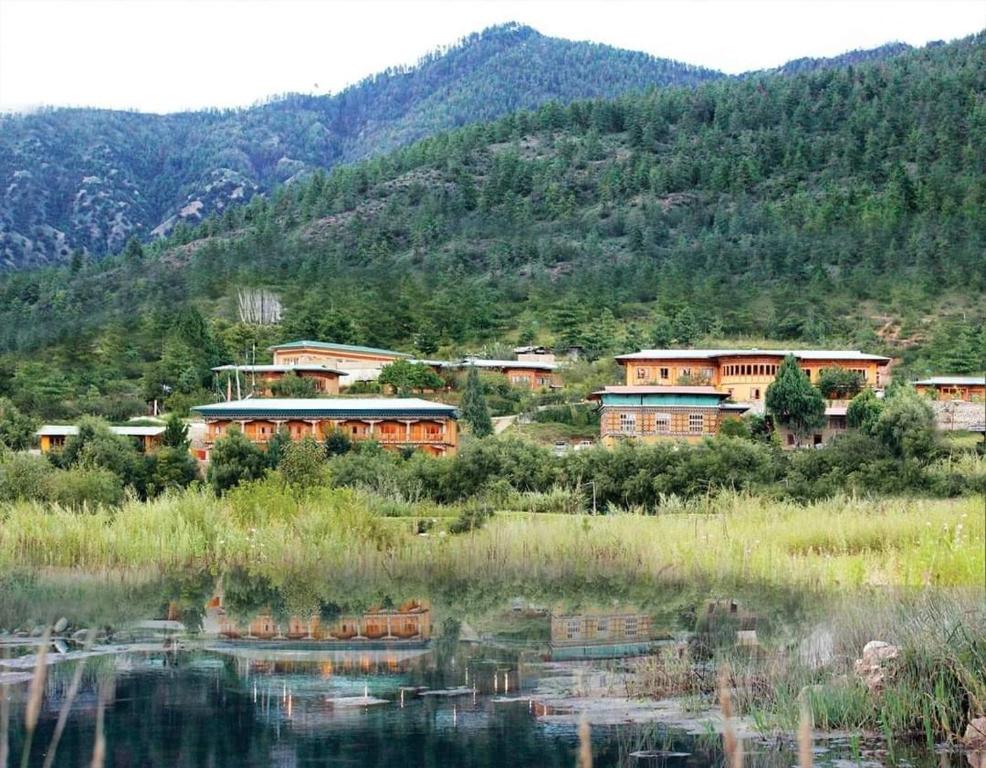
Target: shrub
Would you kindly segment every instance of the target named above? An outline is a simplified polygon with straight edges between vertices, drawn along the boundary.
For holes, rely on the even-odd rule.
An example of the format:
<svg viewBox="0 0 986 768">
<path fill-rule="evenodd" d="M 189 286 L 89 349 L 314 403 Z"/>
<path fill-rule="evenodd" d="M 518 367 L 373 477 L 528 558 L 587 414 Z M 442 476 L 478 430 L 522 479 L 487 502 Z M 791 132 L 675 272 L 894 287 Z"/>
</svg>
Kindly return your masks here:
<svg viewBox="0 0 986 768">
<path fill-rule="evenodd" d="M 208 480 L 217 495 L 226 491 L 244 481 L 262 477 L 268 466 L 263 452 L 251 442 L 237 428 L 231 428 L 227 434 L 216 441 L 211 453 L 208 474 Z"/>
<path fill-rule="evenodd" d="M 41 457 L 24 454 L 11 454 L 0 457 L 0 502 L 11 502 L 19 500 L 40 500 L 47 497 L 49 477 L 56 471 L 50 462 Z"/>
<path fill-rule="evenodd" d="M 48 477 L 46 497 L 51 503 L 72 509 L 95 508 L 102 506 L 118 506 L 124 498 L 123 485 L 119 477 L 107 469 L 92 467 L 87 468 L 77 467 L 54 472 Z"/>
</svg>

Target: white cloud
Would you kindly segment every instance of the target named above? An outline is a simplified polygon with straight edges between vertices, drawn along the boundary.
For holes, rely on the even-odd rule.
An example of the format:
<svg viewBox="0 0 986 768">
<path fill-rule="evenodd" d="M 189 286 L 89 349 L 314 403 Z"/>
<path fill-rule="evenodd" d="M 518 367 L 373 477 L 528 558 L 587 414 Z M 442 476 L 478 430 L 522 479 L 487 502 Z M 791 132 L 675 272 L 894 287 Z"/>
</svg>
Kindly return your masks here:
<svg viewBox="0 0 986 768">
<path fill-rule="evenodd" d="M 899 39 L 917 46 L 931 40 L 961 37 L 986 28 L 986 4 L 979 0 L 854 0 L 750 0 L 643 0 L 416 1 L 220 0 L 0 0 L 0 110 L 41 104 L 101 106 L 163 112 L 191 108 L 241 106 L 283 92 L 333 92 L 388 66 L 411 63 L 424 53 L 492 24 L 513 20 L 529 24 L 547 35 L 612 44 L 732 72 L 774 66 L 799 56 L 824 56 Z"/>
</svg>

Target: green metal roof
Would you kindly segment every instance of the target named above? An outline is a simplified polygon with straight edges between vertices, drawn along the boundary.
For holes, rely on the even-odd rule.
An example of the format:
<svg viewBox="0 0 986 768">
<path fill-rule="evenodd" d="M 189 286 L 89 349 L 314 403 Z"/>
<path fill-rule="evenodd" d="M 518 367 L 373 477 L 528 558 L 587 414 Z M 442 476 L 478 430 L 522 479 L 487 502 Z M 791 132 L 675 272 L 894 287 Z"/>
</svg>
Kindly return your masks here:
<svg viewBox="0 0 986 768">
<path fill-rule="evenodd" d="M 455 406 L 414 398 L 256 398 L 194 407 L 192 410 L 207 418 L 236 419 L 285 419 L 406 418 L 457 418 Z"/>
<path fill-rule="evenodd" d="M 282 344 L 274 345 L 268 348 L 269 351 L 288 349 L 312 348 L 317 349 L 336 350 L 374 354 L 388 355 L 398 357 L 411 357 L 411 355 L 406 353 L 390 350 L 365 346 L 333 343 L 310 340 L 300 340 Z"/>
</svg>

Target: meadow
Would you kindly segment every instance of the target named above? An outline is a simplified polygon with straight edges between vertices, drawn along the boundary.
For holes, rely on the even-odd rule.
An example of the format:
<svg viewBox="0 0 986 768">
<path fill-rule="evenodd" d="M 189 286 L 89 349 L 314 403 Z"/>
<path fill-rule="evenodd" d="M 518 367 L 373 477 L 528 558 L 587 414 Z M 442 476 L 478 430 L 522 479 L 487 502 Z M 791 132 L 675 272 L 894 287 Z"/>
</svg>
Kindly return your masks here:
<svg viewBox="0 0 986 768">
<path fill-rule="evenodd" d="M 0 511 L 0 567 L 68 567 L 82 569 L 166 568 L 207 564 L 216 569 L 243 566 L 274 573 L 317 565 L 365 581 L 402 577 L 427 582 L 466 578 L 491 583 L 531 580 L 560 582 L 619 576 L 674 581 L 692 578 L 728 583 L 757 582 L 808 588 L 836 589 L 873 586 L 981 586 L 986 564 L 983 543 L 986 536 L 982 499 L 858 498 L 840 497 L 804 504 L 730 492 L 689 500 L 664 498 L 654 514 L 559 515 L 423 503 L 398 506 L 374 494 L 353 489 L 320 487 L 289 493 L 274 474 L 217 498 L 209 490 L 193 489 L 147 501 L 130 500 L 117 507 L 80 511 L 32 502 L 15 503 Z"/>
</svg>

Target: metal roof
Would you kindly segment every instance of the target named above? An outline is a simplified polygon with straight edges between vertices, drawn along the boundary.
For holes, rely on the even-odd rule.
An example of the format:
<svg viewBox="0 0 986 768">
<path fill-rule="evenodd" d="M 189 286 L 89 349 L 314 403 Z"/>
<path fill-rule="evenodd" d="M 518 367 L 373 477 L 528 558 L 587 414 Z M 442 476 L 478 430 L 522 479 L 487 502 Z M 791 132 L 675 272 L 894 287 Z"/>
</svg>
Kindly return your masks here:
<svg viewBox="0 0 986 768">
<path fill-rule="evenodd" d="M 493 360 L 478 358 L 466 358 L 461 364 L 462 367 L 468 367 L 472 366 L 480 368 L 500 369 L 501 368 L 512 368 L 531 369 L 553 371 L 557 369 L 558 365 L 551 363 L 539 361 L 523 360 Z"/>
<path fill-rule="evenodd" d="M 730 396 L 728 392 L 720 391 L 711 386 L 690 385 L 674 386 L 648 385 L 612 385 L 592 393 L 590 397 L 606 394 L 646 395 L 651 394 L 686 395 L 714 395 L 724 399 Z"/>
<path fill-rule="evenodd" d="M 144 437 L 161 435 L 165 430 L 166 426 L 110 426 L 109 430 L 115 434 L 126 436 L 135 436 Z M 74 425 L 50 425 L 44 425 L 36 432 L 36 436 L 73 436 L 78 434 L 79 428 Z"/>
<path fill-rule="evenodd" d="M 428 417 L 440 416 L 453 418 L 457 416 L 455 406 L 414 398 L 252 398 L 247 400 L 233 401 L 195 407 L 191 409 L 206 418 L 242 418 L 246 419 L 295 418 L 358 418 L 377 415 L 389 416 Z"/>
<path fill-rule="evenodd" d="M 615 360 L 692 359 L 711 359 L 723 357 L 784 357 L 791 355 L 802 360 L 868 360 L 889 363 L 891 358 L 866 353 L 856 350 L 804 350 L 758 349 L 647 349 L 632 353 L 616 356 Z"/>
<path fill-rule="evenodd" d="M 298 340 L 268 347 L 268 351 L 279 350 L 308 348 L 330 350 L 337 350 L 358 353 L 385 355 L 395 357 L 412 357 L 408 354 L 396 351 L 365 346 L 343 344 L 310 340 Z"/>
<path fill-rule="evenodd" d="M 986 385 L 986 376 L 937 376 L 913 382 L 917 385 L 927 385 L 931 386 L 938 385 L 965 386 Z"/>
<path fill-rule="evenodd" d="M 248 373 L 283 372 L 310 372 L 329 373 L 345 376 L 347 372 L 317 364 L 259 364 L 257 365 L 225 365 L 213 367 L 211 370 L 215 372 L 230 371 L 239 371 Z"/>
</svg>

